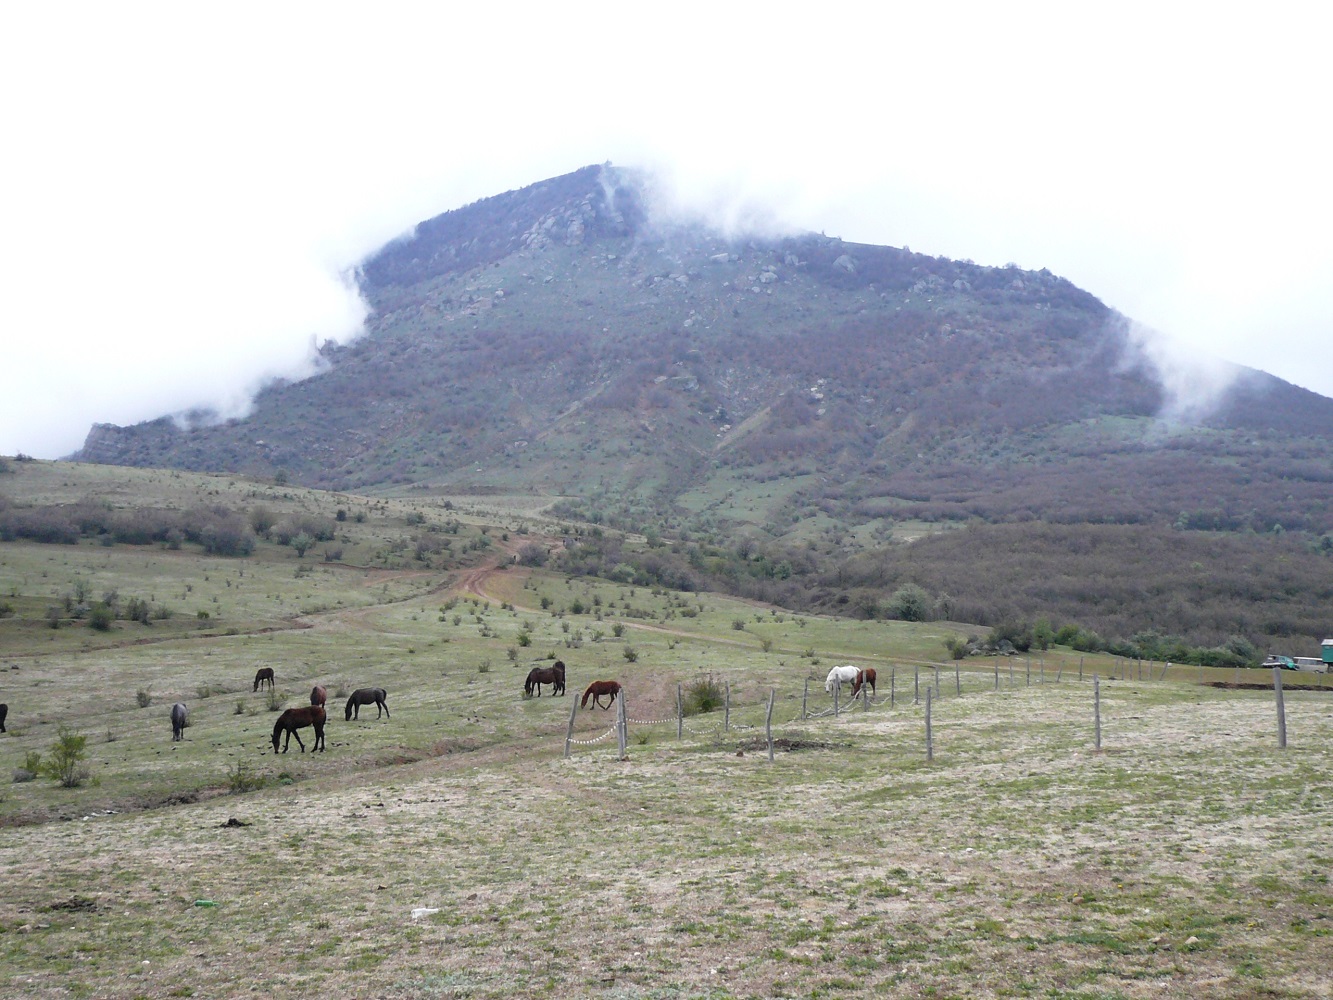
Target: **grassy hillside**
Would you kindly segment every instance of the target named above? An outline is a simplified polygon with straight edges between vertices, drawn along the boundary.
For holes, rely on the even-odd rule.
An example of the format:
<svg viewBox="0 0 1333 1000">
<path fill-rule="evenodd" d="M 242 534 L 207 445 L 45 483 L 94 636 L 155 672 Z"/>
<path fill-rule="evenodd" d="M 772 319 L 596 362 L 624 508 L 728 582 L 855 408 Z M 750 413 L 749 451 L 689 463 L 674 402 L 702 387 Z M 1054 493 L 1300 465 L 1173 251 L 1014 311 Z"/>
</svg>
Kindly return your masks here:
<svg viewBox="0 0 1333 1000">
<path fill-rule="evenodd" d="M 589 168 L 435 217 L 365 262 L 362 287 L 374 310 L 364 338 L 324 349 L 325 370 L 306 381 L 267 387 L 245 420 L 95 428 L 80 456 L 90 461 L 223 472 L 427 504 L 449 497 L 521 497 L 565 521 L 665 543 L 620 576 L 660 585 L 720 589 L 807 610 L 893 618 L 894 591 L 909 583 L 929 591 L 932 617 L 960 613 L 985 628 L 1046 618 L 1122 650 L 1143 632 L 1253 659 L 1271 650 L 1307 655 L 1330 631 L 1324 616 L 1333 543 L 1333 402 L 1252 370 L 1190 421 L 1168 418 L 1172 400 L 1129 336 L 1127 323 L 1087 292 L 1048 272 L 984 266 L 812 235 L 741 240 L 651 217 L 640 179 L 610 168 Z M 570 571 L 614 571 L 617 563 L 577 554 L 563 563 Z"/>
<path fill-rule="evenodd" d="M 568 525 L 502 497 L 493 510 L 458 500 L 372 500 L 217 476 L 28 462 L 2 483 L 9 501 L 157 512 L 212 509 L 332 518 L 340 562 L 261 538 L 247 556 L 206 556 L 200 544 L 0 541 L 0 595 L 17 610 L 0 621 L 0 699 L 10 705 L 0 764 L 12 776 L 67 735 L 85 738 L 87 780 L 69 789 L 44 776 L 7 782 L 1 795 L 0 987 L 8 997 L 267 995 L 724 997 L 921 995 L 1319 997 L 1330 952 L 1324 850 L 1330 728 L 1323 677 L 1287 694 L 1289 748 L 1277 751 L 1272 693 L 1209 686 L 1268 674 L 1142 663 L 1057 648 L 1040 655 L 943 661 L 945 638 L 967 634 L 966 623 L 858 621 L 798 613 L 725 596 L 577 577 L 507 562 L 531 543 L 555 550 Z M 94 594 L 138 595 L 172 614 L 94 630 L 85 617 L 22 623 L 84 582 Z M 331 692 L 327 752 L 274 755 L 267 741 L 278 708 L 302 703 L 315 682 Z M 576 693 L 594 677 L 624 682 L 631 725 L 623 761 L 606 711 L 578 711 L 570 757 L 563 750 Z M 822 679 L 832 664 L 875 665 L 881 675 L 873 702 L 833 706 Z M 531 663 L 567 662 L 570 695 L 523 699 L 522 682 Z M 730 690 L 731 708 L 688 715 L 677 739 L 676 696 L 712 681 Z M 372 683 L 387 688 L 391 718 L 343 721 L 346 693 Z M 167 710 L 178 699 L 191 708 L 185 741 L 172 743 Z M 417 544 L 435 525 L 455 544 L 417 559 Z M 251 690 L 258 666 L 276 670 L 275 695 Z M 775 758 L 769 761 L 763 726 L 771 694 Z M 1094 683 L 1102 714 L 1102 751 L 1095 752 Z M 926 754 L 926 690 L 931 688 L 932 758 Z"/>
</svg>

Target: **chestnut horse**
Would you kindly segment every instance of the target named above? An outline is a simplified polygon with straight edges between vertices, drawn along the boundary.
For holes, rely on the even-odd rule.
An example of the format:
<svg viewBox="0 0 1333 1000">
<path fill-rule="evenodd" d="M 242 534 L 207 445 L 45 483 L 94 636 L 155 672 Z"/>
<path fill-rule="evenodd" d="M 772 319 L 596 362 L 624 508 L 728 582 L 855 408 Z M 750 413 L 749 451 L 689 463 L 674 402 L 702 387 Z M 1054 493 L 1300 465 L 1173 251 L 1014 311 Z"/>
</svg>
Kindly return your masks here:
<svg viewBox="0 0 1333 1000">
<path fill-rule="evenodd" d="M 255 676 L 253 691 L 258 691 L 262 684 L 266 684 L 271 691 L 274 686 L 274 673 L 273 668 L 269 667 L 259 668 Z"/>
<path fill-rule="evenodd" d="M 565 666 L 562 661 L 556 661 L 551 667 L 547 668 L 534 667 L 527 676 L 524 686 L 524 697 L 532 697 L 535 688 L 537 698 L 541 696 L 541 684 L 552 684 L 553 696 L 563 695 L 565 691 Z"/>
<path fill-rule="evenodd" d="M 177 702 L 172 706 L 170 714 L 173 732 L 173 742 L 179 741 L 183 740 L 183 731 L 187 724 L 188 714 L 186 706 L 182 703 Z"/>
<path fill-rule="evenodd" d="M 327 698 L 327 693 L 325 687 L 317 685 L 312 688 L 310 696 L 310 704 L 325 707 Z"/>
<path fill-rule="evenodd" d="M 306 749 L 297 730 L 309 726 L 314 727 L 316 738 L 312 750 L 324 751 L 325 745 L 324 728 L 327 714 L 322 706 L 313 705 L 305 707 L 288 709 L 281 714 L 275 723 L 272 734 L 272 743 L 275 755 L 277 753 L 281 735 L 285 732 L 287 737 L 281 752 L 286 753 L 289 746 L 291 737 L 295 734 L 302 753 Z"/>
<path fill-rule="evenodd" d="M 590 697 L 596 707 L 610 708 L 614 703 L 616 696 L 622 693 L 621 685 L 617 682 L 612 680 L 593 681 L 587 688 L 583 694 L 580 707 L 586 708 Z M 600 696 L 608 696 L 608 706 L 600 706 Z"/>
<path fill-rule="evenodd" d="M 365 688 L 354 691 L 347 701 L 345 708 L 345 718 L 348 722 L 355 718 L 359 718 L 359 707 L 362 705 L 377 704 L 377 720 L 381 715 L 389 716 L 386 700 L 387 694 L 385 690 L 380 688 Z"/>
<path fill-rule="evenodd" d="M 876 694 L 876 672 L 875 668 L 867 668 L 858 671 L 856 678 L 853 683 L 852 696 L 854 699 L 858 694 L 863 686 L 868 686 L 872 694 Z"/>
</svg>

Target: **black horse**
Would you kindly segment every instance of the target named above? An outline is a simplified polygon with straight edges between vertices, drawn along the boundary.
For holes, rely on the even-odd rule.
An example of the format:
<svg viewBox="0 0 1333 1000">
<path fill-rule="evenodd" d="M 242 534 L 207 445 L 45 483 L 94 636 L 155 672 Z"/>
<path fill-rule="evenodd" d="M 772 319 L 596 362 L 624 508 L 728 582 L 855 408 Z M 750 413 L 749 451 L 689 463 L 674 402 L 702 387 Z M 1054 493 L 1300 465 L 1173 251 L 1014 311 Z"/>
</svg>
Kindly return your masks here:
<svg viewBox="0 0 1333 1000">
<path fill-rule="evenodd" d="M 188 710 L 184 703 L 177 702 L 172 706 L 170 715 L 172 724 L 173 736 L 172 738 L 174 742 L 183 740 L 183 731 L 187 724 L 188 714 Z"/>
<path fill-rule="evenodd" d="M 285 732 L 287 737 L 281 752 L 286 753 L 292 736 L 296 736 L 301 751 L 306 750 L 297 730 L 309 726 L 314 727 L 316 738 L 312 751 L 325 751 L 325 737 L 324 732 L 326 713 L 323 707 L 314 705 L 285 710 L 275 723 L 272 734 L 272 744 L 275 755 L 278 751 L 281 736 Z"/>
<path fill-rule="evenodd" d="M 562 661 L 557 661 L 550 667 L 546 668 L 534 667 L 527 676 L 524 686 L 524 697 L 532 697 L 535 689 L 536 696 L 541 697 L 541 684 L 551 684 L 553 689 L 553 696 L 563 695 L 565 691 L 565 666 Z"/>
<path fill-rule="evenodd" d="M 5 721 L 8 710 L 8 705 L 4 703 L 0 703 L 0 732 L 6 732 Z"/>
<path fill-rule="evenodd" d="M 381 717 L 380 713 L 391 718 L 386 702 L 387 693 L 383 688 L 364 688 L 354 691 L 347 701 L 345 709 L 345 719 L 349 721 L 355 718 L 359 718 L 359 706 L 364 705 L 375 704 L 377 708 L 377 719 Z"/>
<path fill-rule="evenodd" d="M 262 685 L 266 685 L 269 690 L 273 690 L 275 678 L 273 668 L 269 667 L 259 668 L 256 674 L 254 681 L 253 691 L 257 692 Z"/>
</svg>

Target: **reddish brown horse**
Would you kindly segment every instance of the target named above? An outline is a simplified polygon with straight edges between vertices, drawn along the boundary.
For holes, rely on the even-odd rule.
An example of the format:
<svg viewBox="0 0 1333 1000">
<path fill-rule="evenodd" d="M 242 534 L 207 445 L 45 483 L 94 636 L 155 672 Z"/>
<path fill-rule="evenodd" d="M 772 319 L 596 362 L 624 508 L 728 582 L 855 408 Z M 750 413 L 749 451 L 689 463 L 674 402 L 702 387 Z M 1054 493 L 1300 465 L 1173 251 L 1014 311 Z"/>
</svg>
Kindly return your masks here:
<svg viewBox="0 0 1333 1000">
<path fill-rule="evenodd" d="M 312 688 L 310 696 L 310 703 L 312 706 L 316 705 L 321 707 L 325 707 L 327 698 L 327 693 L 325 687 L 317 685 Z"/>
<path fill-rule="evenodd" d="M 253 691 L 258 691 L 262 684 L 266 684 L 269 689 L 273 689 L 275 680 L 273 668 L 269 667 L 259 668 L 255 676 Z"/>
<path fill-rule="evenodd" d="M 285 731 L 286 737 L 282 752 L 287 752 L 291 737 L 295 734 L 302 753 L 306 749 L 297 730 L 310 726 L 314 728 L 316 737 L 312 752 L 325 750 L 324 730 L 326 718 L 325 708 L 317 705 L 304 707 L 289 709 L 282 713 L 275 723 L 272 734 L 272 743 L 275 755 L 277 753 L 281 736 Z"/>
<path fill-rule="evenodd" d="M 872 694 L 876 694 L 876 672 L 875 668 L 866 668 L 862 670 L 859 670 L 853 683 L 852 692 L 852 697 L 855 698 L 859 693 L 863 686 L 868 686 Z"/>
<path fill-rule="evenodd" d="M 595 706 L 609 708 L 614 704 L 615 697 L 623 692 L 621 686 L 618 682 L 611 680 L 593 681 L 587 688 L 583 694 L 580 707 L 587 708 L 590 696 Z M 601 696 L 608 696 L 608 706 L 599 705 Z"/>
</svg>

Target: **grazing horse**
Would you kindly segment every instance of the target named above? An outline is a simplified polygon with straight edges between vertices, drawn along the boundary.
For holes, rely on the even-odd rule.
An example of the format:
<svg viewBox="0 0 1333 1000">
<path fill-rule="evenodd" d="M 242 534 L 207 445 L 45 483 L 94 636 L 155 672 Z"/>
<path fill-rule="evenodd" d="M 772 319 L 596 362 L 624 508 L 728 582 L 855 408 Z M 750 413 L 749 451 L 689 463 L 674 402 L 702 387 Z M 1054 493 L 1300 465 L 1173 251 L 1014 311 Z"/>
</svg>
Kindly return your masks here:
<svg viewBox="0 0 1333 1000">
<path fill-rule="evenodd" d="M 553 696 L 565 694 L 565 667 L 562 661 L 556 661 L 554 665 L 548 668 L 534 667 L 527 676 L 524 686 L 524 697 L 532 697 L 535 688 L 537 698 L 541 696 L 541 684 L 552 684 Z"/>
<path fill-rule="evenodd" d="M 359 718 L 359 706 L 364 705 L 375 704 L 377 708 L 377 720 L 382 715 L 390 717 L 386 701 L 387 694 L 383 688 L 365 688 L 354 691 L 347 701 L 345 709 L 345 719 L 349 721 L 355 718 Z"/>
<path fill-rule="evenodd" d="M 0 702 L 0 732 L 6 732 L 5 721 L 8 710 L 8 705 Z"/>
<path fill-rule="evenodd" d="M 856 679 L 859 669 L 851 665 L 845 665 L 832 668 L 827 675 L 825 687 L 826 693 L 831 693 L 836 685 L 840 688 L 843 683 L 852 683 Z"/>
<path fill-rule="evenodd" d="M 268 688 L 272 690 L 274 686 L 274 672 L 272 667 L 265 667 L 259 669 L 255 675 L 253 691 L 258 691 L 262 684 L 266 683 Z"/>
<path fill-rule="evenodd" d="M 183 739 L 183 731 L 187 724 L 188 712 L 185 704 L 177 702 L 172 706 L 170 714 L 172 724 L 173 736 L 173 742 L 180 741 Z"/>
<path fill-rule="evenodd" d="M 586 708 L 590 697 L 593 699 L 593 704 L 598 707 L 610 708 L 614 703 L 616 696 L 622 693 L 621 685 L 616 681 L 612 680 L 593 681 L 587 688 L 583 694 L 580 707 Z M 608 706 L 599 705 L 601 696 L 608 696 Z"/>
<path fill-rule="evenodd" d="M 310 704 L 322 707 L 326 706 L 327 694 L 325 687 L 317 685 L 312 688 L 310 696 Z"/>
<path fill-rule="evenodd" d="M 305 707 L 288 709 L 281 714 L 275 723 L 272 734 L 272 742 L 274 753 L 278 753 L 280 739 L 285 730 L 286 739 L 281 752 L 286 753 L 289 746 L 291 737 L 295 734 L 302 753 L 306 749 L 297 730 L 309 726 L 314 728 L 316 737 L 312 752 L 316 750 L 323 752 L 325 748 L 325 737 L 324 732 L 326 713 L 322 706 L 313 705 Z"/>
<path fill-rule="evenodd" d="M 877 676 L 875 668 L 866 668 L 862 670 L 859 670 L 853 683 L 852 696 L 854 698 L 858 695 L 863 686 L 868 686 L 872 694 L 876 694 L 876 678 Z"/>
</svg>

